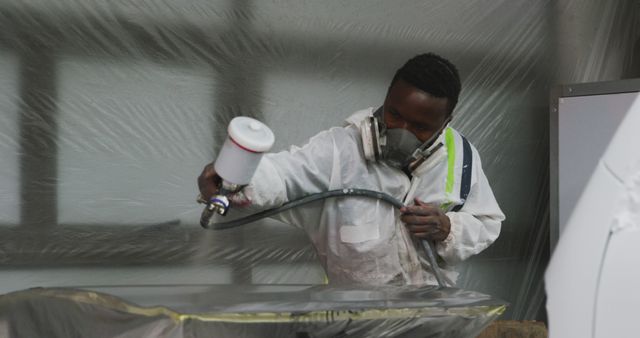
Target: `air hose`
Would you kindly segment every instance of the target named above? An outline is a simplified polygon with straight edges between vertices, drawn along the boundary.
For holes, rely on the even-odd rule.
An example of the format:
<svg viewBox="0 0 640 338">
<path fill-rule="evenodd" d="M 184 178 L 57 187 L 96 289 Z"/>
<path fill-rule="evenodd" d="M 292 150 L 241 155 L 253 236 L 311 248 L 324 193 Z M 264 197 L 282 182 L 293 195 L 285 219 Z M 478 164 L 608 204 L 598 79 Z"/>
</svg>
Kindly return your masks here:
<svg viewBox="0 0 640 338">
<path fill-rule="evenodd" d="M 305 196 L 286 203 L 281 206 L 266 210 L 244 217 L 231 221 L 215 223 L 209 222 L 214 212 L 207 212 L 206 208 L 202 215 L 200 223 L 203 228 L 213 230 L 222 230 L 236 227 L 262 219 L 284 211 L 323 199 L 348 196 L 368 197 L 384 201 L 399 209 L 405 206 L 401 201 L 385 193 L 371 190 L 350 188 L 348 189 L 340 189 L 317 193 Z M 438 283 L 440 287 L 446 287 L 445 279 L 438 265 L 434 252 L 433 244 L 427 240 L 421 240 L 421 243 Z"/>
</svg>

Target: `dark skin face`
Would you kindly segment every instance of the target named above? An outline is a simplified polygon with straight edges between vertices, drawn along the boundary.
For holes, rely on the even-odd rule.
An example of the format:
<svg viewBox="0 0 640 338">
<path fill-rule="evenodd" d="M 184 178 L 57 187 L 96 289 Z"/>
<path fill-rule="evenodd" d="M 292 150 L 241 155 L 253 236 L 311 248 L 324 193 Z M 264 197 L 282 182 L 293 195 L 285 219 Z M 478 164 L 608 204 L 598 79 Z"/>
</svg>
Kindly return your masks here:
<svg viewBox="0 0 640 338">
<path fill-rule="evenodd" d="M 411 132 L 422 142 L 428 140 L 433 134 L 438 132 L 445 123 L 447 119 L 450 115 L 448 111 L 448 99 L 435 97 L 415 87 L 399 78 L 393 85 L 388 92 L 384 102 L 384 121 L 388 129 L 403 128 Z"/>
<path fill-rule="evenodd" d="M 450 115 L 448 109 L 448 99 L 435 97 L 423 91 L 400 79 L 390 88 L 384 103 L 384 121 L 388 129 L 403 128 L 414 134 L 421 142 L 425 142 L 441 130 L 442 126 L 448 122 Z M 414 204 L 401 209 L 401 219 L 406 225 L 411 234 L 418 238 L 436 241 L 444 241 L 450 233 L 450 221 L 448 217 L 437 205 L 426 203 L 416 198 Z"/>
</svg>

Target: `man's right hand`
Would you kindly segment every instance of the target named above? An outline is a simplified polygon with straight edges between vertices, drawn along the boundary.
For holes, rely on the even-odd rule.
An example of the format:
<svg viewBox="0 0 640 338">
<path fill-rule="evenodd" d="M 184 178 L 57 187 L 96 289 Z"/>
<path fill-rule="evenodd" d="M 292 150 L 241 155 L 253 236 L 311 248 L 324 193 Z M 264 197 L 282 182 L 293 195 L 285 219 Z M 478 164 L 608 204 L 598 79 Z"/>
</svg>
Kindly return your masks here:
<svg viewBox="0 0 640 338">
<path fill-rule="evenodd" d="M 206 201 L 209 201 L 211 197 L 217 193 L 222 180 L 220 176 L 215 172 L 214 167 L 212 163 L 206 165 L 197 180 L 201 198 Z"/>
</svg>

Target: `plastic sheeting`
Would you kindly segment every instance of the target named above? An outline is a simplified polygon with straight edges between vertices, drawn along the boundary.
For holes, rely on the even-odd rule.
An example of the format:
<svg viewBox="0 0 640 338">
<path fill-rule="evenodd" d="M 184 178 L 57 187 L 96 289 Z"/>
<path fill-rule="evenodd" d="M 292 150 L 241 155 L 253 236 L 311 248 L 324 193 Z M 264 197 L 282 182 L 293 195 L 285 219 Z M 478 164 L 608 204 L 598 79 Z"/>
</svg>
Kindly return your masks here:
<svg viewBox="0 0 640 338">
<path fill-rule="evenodd" d="M 103 292 L 63 289 L 33 289 L 0 296 L 0 335 L 14 337 L 140 337 L 157 336 L 177 338 L 186 337 L 445 337 L 474 337 L 506 308 L 504 303 L 482 294 L 450 288 L 440 289 L 433 287 L 352 287 L 255 285 L 242 287 L 227 286 L 191 287 L 157 287 L 101 288 Z M 122 295 L 148 306 L 134 305 L 111 295 Z M 155 304 L 169 305 L 160 307 Z"/>
<path fill-rule="evenodd" d="M 270 220 L 228 232 L 204 232 L 198 225 L 201 206 L 196 204 L 196 178 L 205 163 L 212 161 L 224 138 L 227 123 L 236 115 L 254 116 L 271 126 L 277 135 L 276 150 L 302 143 L 320 130 L 339 124 L 355 110 L 380 104 L 395 69 L 415 54 L 433 50 L 454 62 L 461 72 L 464 87 L 452 124 L 478 148 L 497 199 L 507 216 L 500 239 L 488 250 L 460 265 L 458 287 L 494 295 L 512 303 L 505 318 L 524 319 L 544 318 L 542 275 L 548 259 L 548 95 L 556 83 L 604 80 L 640 75 L 638 61 L 638 1 L 570 0 L 546 1 L 479 0 L 427 1 L 203 1 L 28 0 L 0 2 L 0 293 L 38 286 L 145 285 L 178 285 L 264 283 L 322 283 L 325 276 L 304 233 Z"/>
</svg>

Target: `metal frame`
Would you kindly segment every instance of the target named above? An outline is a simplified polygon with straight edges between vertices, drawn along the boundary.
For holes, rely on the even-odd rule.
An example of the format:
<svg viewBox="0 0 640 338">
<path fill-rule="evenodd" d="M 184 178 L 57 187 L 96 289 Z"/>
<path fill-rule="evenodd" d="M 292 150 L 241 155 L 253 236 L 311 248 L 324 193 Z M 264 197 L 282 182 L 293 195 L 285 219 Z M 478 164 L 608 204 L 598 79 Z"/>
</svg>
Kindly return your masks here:
<svg viewBox="0 0 640 338">
<path fill-rule="evenodd" d="M 558 181 L 559 169 L 558 147 L 559 149 L 558 125 L 559 99 L 566 97 L 571 97 L 601 95 L 640 92 L 640 78 L 635 79 L 627 79 L 623 80 L 561 85 L 557 86 L 551 90 L 550 99 L 550 150 L 549 154 L 550 158 L 550 194 L 549 198 L 550 208 L 550 249 L 552 253 L 559 239 L 559 183 Z"/>
</svg>

